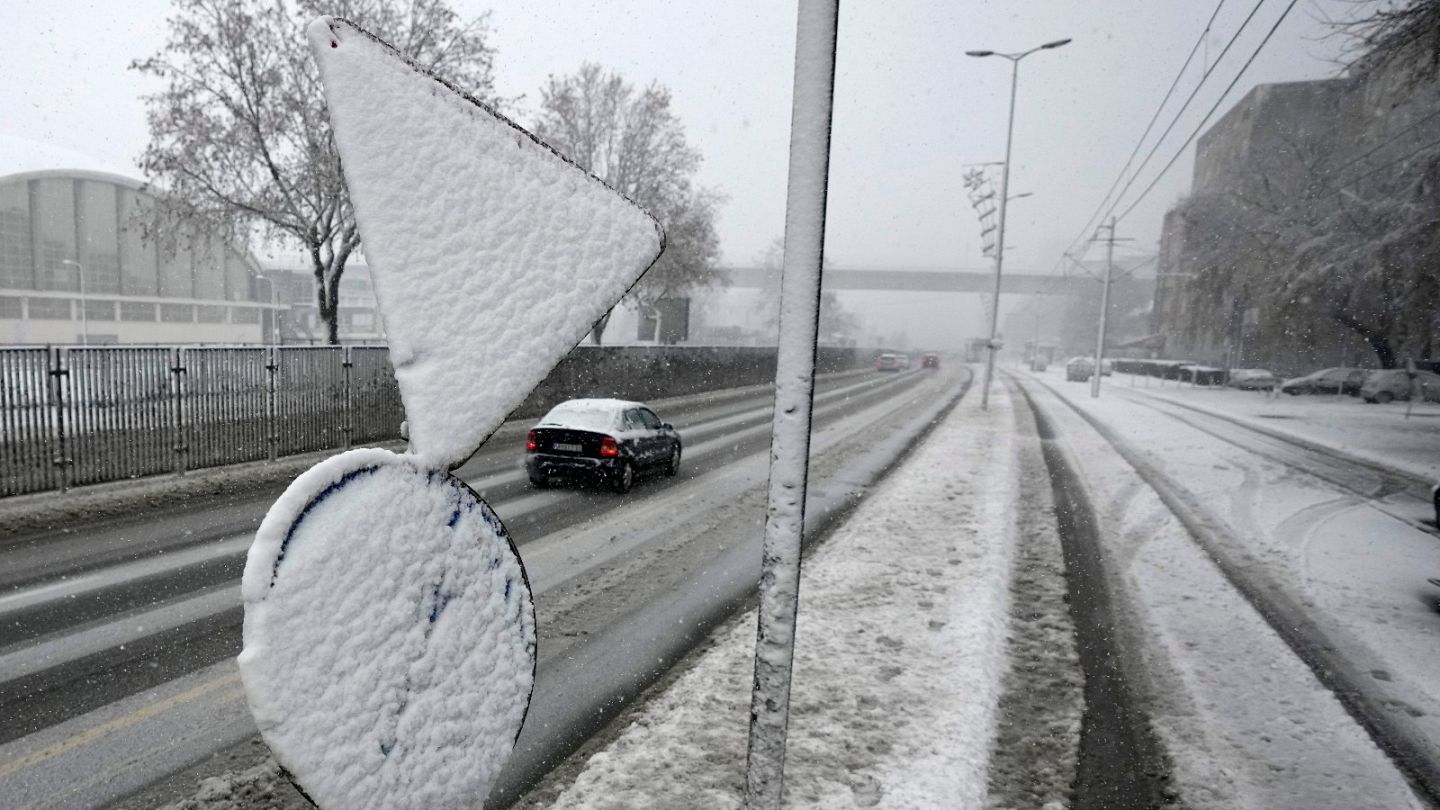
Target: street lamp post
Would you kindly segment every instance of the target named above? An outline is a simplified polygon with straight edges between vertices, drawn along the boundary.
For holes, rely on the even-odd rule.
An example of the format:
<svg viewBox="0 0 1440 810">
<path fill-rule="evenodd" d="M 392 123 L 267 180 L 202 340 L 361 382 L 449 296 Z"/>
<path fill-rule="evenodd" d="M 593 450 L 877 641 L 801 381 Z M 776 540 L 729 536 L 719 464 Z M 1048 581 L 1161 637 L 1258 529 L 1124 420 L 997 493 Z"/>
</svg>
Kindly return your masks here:
<svg viewBox="0 0 1440 810">
<path fill-rule="evenodd" d="M 979 57 L 999 56 L 1008 60 L 1012 63 L 1012 79 L 1007 130 L 1005 156 L 1003 165 L 995 264 L 994 289 L 991 304 L 987 359 L 982 391 L 982 410 L 988 410 L 989 393 L 994 370 L 998 325 L 998 314 L 1005 243 L 1006 214 L 1009 197 L 1009 178 L 1012 156 L 1013 125 L 1018 83 L 1018 65 L 1023 58 L 1041 50 L 1058 48 L 1070 42 L 1070 37 L 1046 43 L 1024 52 L 1006 54 L 988 50 L 967 51 L 966 56 Z"/>
<path fill-rule="evenodd" d="M 83 266 L 78 260 L 62 259 L 61 264 L 74 266 L 77 270 L 81 320 L 81 335 L 82 345 L 89 345 L 87 302 Z"/>
</svg>

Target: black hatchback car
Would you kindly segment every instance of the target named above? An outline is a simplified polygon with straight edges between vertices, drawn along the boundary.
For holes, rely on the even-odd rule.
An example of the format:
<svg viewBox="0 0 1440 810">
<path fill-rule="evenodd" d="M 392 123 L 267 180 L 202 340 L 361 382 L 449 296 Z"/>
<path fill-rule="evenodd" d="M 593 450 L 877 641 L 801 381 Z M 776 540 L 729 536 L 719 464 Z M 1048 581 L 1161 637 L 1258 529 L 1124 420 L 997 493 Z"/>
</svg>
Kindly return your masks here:
<svg viewBox="0 0 1440 810">
<path fill-rule="evenodd" d="M 663 421 L 643 403 L 609 399 L 574 399 L 558 404 L 528 432 L 525 465 L 530 483 L 537 488 L 547 487 L 552 476 L 595 480 L 608 484 L 618 493 L 628 492 L 640 472 L 659 469 L 671 477 L 678 472 L 682 449 L 681 437 L 672 425 Z"/>
</svg>

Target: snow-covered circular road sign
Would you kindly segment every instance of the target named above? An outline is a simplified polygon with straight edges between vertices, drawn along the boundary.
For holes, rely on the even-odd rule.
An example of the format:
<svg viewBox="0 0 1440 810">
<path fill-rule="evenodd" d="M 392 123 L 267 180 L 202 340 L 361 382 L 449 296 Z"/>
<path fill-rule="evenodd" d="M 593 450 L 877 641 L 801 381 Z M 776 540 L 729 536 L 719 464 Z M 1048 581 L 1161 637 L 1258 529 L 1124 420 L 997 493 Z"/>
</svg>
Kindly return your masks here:
<svg viewBox="0 0 1440 810">
<path fill-rule="evenodd" d="M 298 477 L 265 517 L 247 559 L 242 588 L 246 611 L 240 669 L 256 722 L 278 761 L 320 806 L 330 808 L 427 808 L 478 807 L 509 754 L 523 722 L 534 681 L 536 640 L 533 604 L 525 572 L 499 518 L 463 482 L 443 472 L 424 469 L 413 460 L 381 449 L 349 451 L 319 464 Z"/>
</svg>

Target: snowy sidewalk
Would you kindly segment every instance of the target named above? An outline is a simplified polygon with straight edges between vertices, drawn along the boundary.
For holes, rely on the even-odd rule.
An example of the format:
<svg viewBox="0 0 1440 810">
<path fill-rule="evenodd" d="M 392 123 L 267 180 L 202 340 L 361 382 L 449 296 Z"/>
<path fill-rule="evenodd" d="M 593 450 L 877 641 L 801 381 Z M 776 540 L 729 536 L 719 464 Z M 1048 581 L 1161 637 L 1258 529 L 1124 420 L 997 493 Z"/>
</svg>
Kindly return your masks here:
<svg viewBox="0 0 1440 810">
<path fill-rule="evenodd" d="M 786 778 L 788 807 L 976 807 L 984 800 L 989 755 L 1004 672 L 1018 467 L 1013 408 L 1003 387 L 995 389 L 991 411 L 979 411 L 978 396 L 968 396 L 807 560 L 803 575 Z M 752 611 L 720 628 L 708 649 L 693 656 L 681 674 L 624 717 L 631 723 L 589 758 L 571 784 L 544 783 L 519 807 L 610 808 L 741 807 L 756 616 Z"/>
</svg>

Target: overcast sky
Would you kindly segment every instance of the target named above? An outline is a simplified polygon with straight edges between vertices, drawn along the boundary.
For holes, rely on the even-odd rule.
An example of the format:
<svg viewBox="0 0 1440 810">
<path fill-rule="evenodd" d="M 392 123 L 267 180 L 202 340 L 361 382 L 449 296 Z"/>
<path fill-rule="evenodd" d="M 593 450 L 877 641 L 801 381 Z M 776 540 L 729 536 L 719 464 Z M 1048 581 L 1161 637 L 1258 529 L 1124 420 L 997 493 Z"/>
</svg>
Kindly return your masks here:
<svg viewBox="0 0 1440 810">
<path fill-rule="evenodd" d="M 967 58 L 965 50 L 1021 51 L 1050 40 L 1071 36 L 1070 46 L 1033 55 L 1021 63 L 1011 191 L 1035 195 L 1011 204 L 1008 269 L 1051 273 L 1121 167 L 1212 11 L 1213 0 L 1010 0 L 1006 2 L 850 0 L 841 7 L 827 253 L 837 266 L 985 268 L 977 222 L 959 181 L 965 165 L 1003 158 L 1010 64 L 1004 60 Z M 466 16 L 491 10 L 499 92 L 527 98 L 516 112 L 523 124 L 547 74 L 568 73 L 588 59 L 615 69 L 638 84 L 655 79 L 669 86 L 691 141 L 705 155 L 699 181 L 728 195 L 718 227 L 726 262 L 749 263 L 782 231 L 794 28 L 794 4 L 769 0 L 731 0 L 721 3 L 647 1 L 592 3 L 453 0 Z M 141 96 L 148 83 L 125 66 L 162 45 L 169 0 L 6 0 L 0 10 L 0 133 L 71 148 L 121 166 L 131 166 L 147 140 Z M 1258 83 L 1335 76 L 1338 46 L 1320 17 L 1350 8 L 1343 0 L 1301 0 L 1220 110 Z M 1131 193 L 1143 189 L 1247 59 L 1290 0 L 1265 0 L 1249 29 L 1239 38 Z M 1118 228 L 1141 249 L 1153 250 L 1164 210 L 1189 189 L 1190 160 L 1187 154 Z M 1214 60 L 1255 0 L 1227 0 L 1204 49 Z M 1181 99 L 1195 86 L 1202 66 L 1196 63 L 1179 84 Z M 875 296 L 876 307 L 907 310 L 902 298 Z"/>
</svg>

